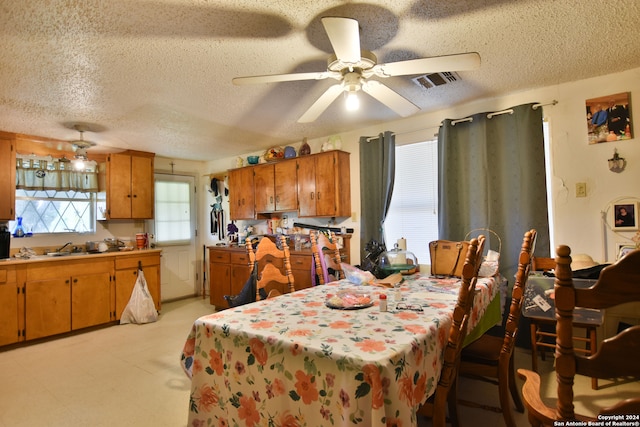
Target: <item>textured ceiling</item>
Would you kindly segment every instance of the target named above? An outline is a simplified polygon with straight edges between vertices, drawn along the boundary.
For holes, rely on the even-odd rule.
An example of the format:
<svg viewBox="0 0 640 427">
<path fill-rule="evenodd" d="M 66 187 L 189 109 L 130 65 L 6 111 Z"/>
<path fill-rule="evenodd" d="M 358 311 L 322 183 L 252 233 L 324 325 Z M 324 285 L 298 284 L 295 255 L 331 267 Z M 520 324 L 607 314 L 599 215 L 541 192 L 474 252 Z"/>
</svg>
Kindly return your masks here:
<svg viewBox="0 0 640 427">
<path fill-rule="evenodd" d="M 294 0 L 265 1 L 245 0 L 0 0 L 0 130 L 64 140 L 78 139 L 70 123 L 89 123 L 85 139 L 98 143 L 92 150 L 111 148 L 151 151 L 166 157 L 205 160 L 231 156 L 300 141 L 303 137 L 316 138 L 399 118 L 395 113 L 363 93 L 361 111 L 347 115 L 339 98 L 314 123 L 300 124 L 296 121 L 333 82 L 325 80 L 233 86 L 232 77 L 265 74 L 324 71 L 331 46 L 320 22 L 322 16 L 346 16 L 359 20 L 362 48 L 375 52 L 380 63 L 467 52 L 479 52 L 482 62 L 479 70 L 459 72 L 460 81 L 424 91 L 408 76 L 385 79 L 384 83 L 427 112 L 474 100 L 640 67 L 640 3 L 636 0 L 603 1 L 599 0 L 397 0 L 361 2 Z"/>
</svg>

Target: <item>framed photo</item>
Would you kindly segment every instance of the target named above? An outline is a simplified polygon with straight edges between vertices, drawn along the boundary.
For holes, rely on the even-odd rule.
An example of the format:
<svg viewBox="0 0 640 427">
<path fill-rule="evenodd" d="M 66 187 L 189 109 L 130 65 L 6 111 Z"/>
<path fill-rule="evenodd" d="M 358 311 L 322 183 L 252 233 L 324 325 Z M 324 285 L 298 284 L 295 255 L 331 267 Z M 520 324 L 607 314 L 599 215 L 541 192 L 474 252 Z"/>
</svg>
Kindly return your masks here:
<svg viewBox="0 0 640 427">
<path fill-rule="evenodd" d="M 613 213 L 612 226 L 615 231 L 632 231 L 638 229 L 638 204 L 634 202 L 629 202 L 627 203 L 613 204 Z"/>
<path fill-rule="evenodd" d="M 630 139 L 632 138 L 632 122 L 630 92 L 624 92 L 616 94 L 590 99 L 586 100 L 586 120 L 588 132 L 588 140 L 589 144 L 595 144 L 599 143 Z"/>
<path fill-rule="evenodd" d="M 630 252 L 636 249 L 635 246 L 630 245 L 626 244 L 617 244 L 618 247 L 616 261 L 620 260 L 622 258 Z"/>
</svg>

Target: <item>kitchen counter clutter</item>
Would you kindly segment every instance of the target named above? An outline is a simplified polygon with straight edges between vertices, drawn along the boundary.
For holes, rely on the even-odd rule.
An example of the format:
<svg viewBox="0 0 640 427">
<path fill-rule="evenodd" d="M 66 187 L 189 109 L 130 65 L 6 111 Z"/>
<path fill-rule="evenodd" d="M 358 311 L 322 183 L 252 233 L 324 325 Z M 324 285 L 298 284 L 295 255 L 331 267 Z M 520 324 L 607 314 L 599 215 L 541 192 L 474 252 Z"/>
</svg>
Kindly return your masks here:
<svg viewBox="0 0 640 427">
<path fill-rule="evenodd" d="M 129 299 L 137 278 L 139 267 L 143 270 L 149 290 L 158 312 L 161 308 L 160 279 L 160 262 L 161 250 L 157 249 L 138 250 L 90 254 L 86 253 L 72 253 L 62 256 L 39 255 L 29 259 L 10 258 L 0 261 L 0 304 L 3 308 L 0 314 L 0 346 L 9 345 L 117 322 Z"/>
</svg>

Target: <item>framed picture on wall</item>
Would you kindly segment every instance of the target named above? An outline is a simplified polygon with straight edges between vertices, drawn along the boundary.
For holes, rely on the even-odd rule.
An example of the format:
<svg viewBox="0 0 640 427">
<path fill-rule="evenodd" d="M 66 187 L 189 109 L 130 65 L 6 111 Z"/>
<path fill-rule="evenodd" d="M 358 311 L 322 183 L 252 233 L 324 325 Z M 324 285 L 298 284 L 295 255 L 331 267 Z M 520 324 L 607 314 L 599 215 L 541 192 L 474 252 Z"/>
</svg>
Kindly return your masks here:
<svg viewBox="0 0 640 427">
<path fill-rule="evenodd" d="M 588 140 L 589 144 L 594 144 L 628 139 L 632 139 L 631 102 L 629 92 L 615 94 L 586 100 L 586 120 L 588 132 Z"/>
<path fill-rule="evenodd" d="M 615 231 L 624 231 L 626 230 L 631 231 L 638 229 L 638 204 L 634 202 L 632 203 L 622 203 L 613 205 L 613 215 L 612 226 Z"/>
<path fill-rule="evenodd" d="M 626 244 L 618 244 L 617 254 L 616 261 L 621 259 L 622 258 L 630 252 L 636 249 L 635 246 L 630 245 Z"/>
</svg>

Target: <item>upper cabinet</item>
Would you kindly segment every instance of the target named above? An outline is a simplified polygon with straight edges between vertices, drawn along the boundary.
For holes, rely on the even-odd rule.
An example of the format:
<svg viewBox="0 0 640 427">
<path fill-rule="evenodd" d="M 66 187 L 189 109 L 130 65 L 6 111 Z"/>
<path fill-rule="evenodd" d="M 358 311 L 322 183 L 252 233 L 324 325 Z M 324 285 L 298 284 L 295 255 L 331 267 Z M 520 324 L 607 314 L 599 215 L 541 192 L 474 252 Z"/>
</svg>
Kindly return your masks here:
<svg viewBox="0 0 640 427">
<path fill-rule="evenodd" d="M 351 215 L 350 191 L 350 174 L 349 153 L 335 150 L 271 163 L 229 170 L 229 189 L 230 219 L 235 220 L 260 218 L 267 214 L 286 212 L 298 212 L 298 217 L 345 217 Z"/>
<path fill-rule="evenodd" d="M 345 217 L 351 215 L 350 190 L 350 174 L 349 153 L 334 150 L 318 154 L 301 157 L 297 159 L 297 176 L 299 217 Z"/>
<path fill-rule="evenodd" d="M 6 137 L 0 137 L 0 221 L 15 220 L 15 204 L 16 152 L 14 140 Z"/>
<path fill-rule="evenodd" d="M 255 219 L 255 213 L 254 178 L 253 168 L 248 167 L 231 170 L 229 172 L 229 195 L 230 219 L 234 220 L 243 219 Z"/>
<path fill-rule="evenodd" d="M 154 154 L 141 152 L 123 152 L 125 153 L 109 154 L 107 158 L 107 219 L 151 219 L 154 215 Z"/>
<path fill-rule="evenodd" d="M 296 163 L 291 161 L 282 161 L 280 162 L 260 165 L 253 168 L 254 172 L 255 206 L 256 213 L 288 212 L 297 210 Z"/>
</svg>

